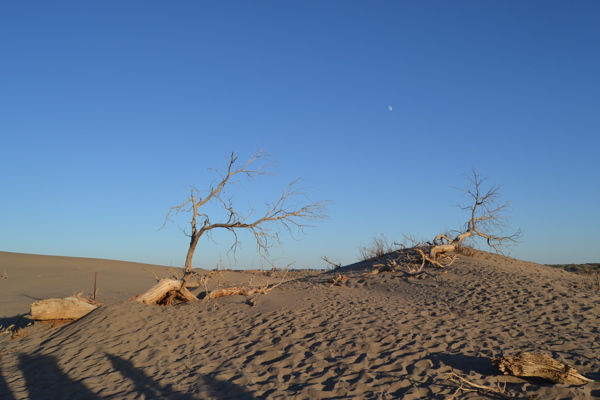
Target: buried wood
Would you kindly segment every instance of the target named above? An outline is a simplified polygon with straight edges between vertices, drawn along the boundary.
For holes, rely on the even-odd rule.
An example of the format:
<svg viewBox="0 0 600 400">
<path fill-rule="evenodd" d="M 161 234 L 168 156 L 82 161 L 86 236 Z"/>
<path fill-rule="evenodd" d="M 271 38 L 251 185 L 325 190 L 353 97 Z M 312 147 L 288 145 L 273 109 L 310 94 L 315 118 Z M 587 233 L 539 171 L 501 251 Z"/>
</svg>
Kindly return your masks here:
<svg viewBox="0 0 600 400">
<path fill-rule="evenodd" d="M 183 301 L 196 301 L 199 299 L 189 291 L 185 286 L 185 282 L 179 279 L 167 278 L 163 278 L 158 283 L 142 294 L 141 294 L 131 299 L 146 304 L 153 304 L 170 305 L 177 299 Z"/>
<path fill-rule="evenodd" d="M 208 293 L 207 298 L 214 299 L 227 296 L 236 295 L 240 295 L 248 297 L 259 294 L 265 294 L 271 289 L 261 288 L 249 288 L 242 286 L 237 287 L 233 287 L 216 289 Z"/>
<path fill-rule="evenodd" d="M 535 377 L 542 378 L 557 383 L 571 385 L 583 385 L 594 381 L 581 375 L 572 366 L 559 362 L 544 354 L 537 354 L 525 352 L 521 352 L 514 356 L 497 358 L 493 359 L 493 364 L 498 367 L 506 375 L 511 375 L 519 377 Z"/>
<path fill-rule="evenodd" d="M 101 304 L 89 301 L 77 296 L 61 299 L 48 299 L 35 302 L 31 305 L 31 318 L 35 320 L 74 320 L 82 317 L 97 308 Z"/>
<path fill-rule="evenodd" d="M 265 294 L 283 284 L 287 282 L 293 281 L 295 279 L 285 280 L 288 271 L 286 266 L 285 273 L 281 279 L 277 284 L 271 285 L 267 282 L 263 286 L 255 288 L 249 288 L 244 286 L 240 286 L 216 289 L 212 291 L 207 294 L 206 299 L 214 299 L 227 296 L 236 295 L 240 295 L 248 297 L 256 295 Z"/>
</svg>

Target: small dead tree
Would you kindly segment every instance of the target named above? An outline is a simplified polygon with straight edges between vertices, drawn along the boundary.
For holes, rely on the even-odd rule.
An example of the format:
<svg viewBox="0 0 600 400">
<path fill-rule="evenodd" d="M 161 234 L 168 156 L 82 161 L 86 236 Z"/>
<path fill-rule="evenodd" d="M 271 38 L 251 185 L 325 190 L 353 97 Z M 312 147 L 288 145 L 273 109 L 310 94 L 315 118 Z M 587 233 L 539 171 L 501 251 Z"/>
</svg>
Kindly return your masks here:
<svg viewBox="0 0 600 400">
<path fill-rule="evenodd" d="M 215 229 L 226 229 L 234 235 L 234 242 L 230 249 L 234 250 L 240 244 L 236 231 L 244 229 L 249 231 L 253 234 L 258 250 L 262 254 L 268 254 L 268 250 L 274 246 L 280 244 L 280 232 L 284 230 L 293 234 L 294 229 L 304 233 L 304 228 L 309 226 L 305 222 L 313 222 L 327 217 L 327 201 L 322 201 L 301 206 L 293 201 L 298 198 L 306 196 L 306 188 L 299 187 L 300 181 L 296 180 L 290 183 L 277 201 L 265 203 L 266 209 L 260 216 L 254 217 L 251 209 L 246 215 L 234 208 L 233 197 L 226 197 L 226 188 L 239 182 L 236 178 L 245 177 L 250 180 L 262 175 L 270 175 L 269 168 L 271 164 L 263 164 L 254 169 L 253 166 L 260 160 L 269 159 L 269 155 L 262 150 L 253 154 L 245 164 L 237 166 L 237 155 L 231 154 L 227 168 L 224 173 L 214 169 L 219 176 L 218 180 L 209 189 L 204 191 L 193 187 L 186 201 L 179 205 L 172 207 L 166 215 L 164 227 L 172 215 L 184 212 L 191 212 L 190 232 L 186 234 L 191 238 L 185 262 L 185 274 L 191 274 L 193 257 L 200 238 Z M 210 203 L 220 205 L 227 215 L 217 222 L 213 222 L 208 214 L 203 213 L 203 207 Z"/>
<path fill-rule="evenodd" d="M 214 229 L 224 229 L 233 234 L 234 241 L 229 251 L 235 251 L 239 244 L 238 231 L 245 230 L 251 232 L 256 243 L 258 251 L 262 256 L 267 256 L 270 248 L 281 244 L 280 236 L 282 232 L 287 232 L 294 237 L 294 233 L 303 234 L 305 228 L 311 226 L 307 223 L 327 218 L 327 200 L 306 204 L 307 189 L 300 186 L 301 180 L 292 181 L 275 202 L 267 202 L 262 213 L 254 216 L 254 210 L 250 210 L 245 213 L 234 207 L 232 196 L 228 193 L 228 189 L 240 183 L 240 178 L 251 180 L 264 175 L 270 175 L 270 156 L 263 151 L 257 151 L 244 164 L 239 165 L 237 156 L 232 152 L 225 171 L 211 169 L 219 176 L 207 190 L 201 190 L 192 186 L 189 196 L 183 203 L 173 207 L 167 212 L 163 229 L 172 216 L 181 213 L 191 213 L 190 230 L 183 232 L 191 239 L 185 261 L 185 272 L 181 281 L 181 290 L 193 285 L 187 283 L 193 274 L 192 261 L 200 238 L 211 233 Z M 214 220 L 207 210 L 209 205 L 218 206 L 224 213 L 221 217 Z"/>
<path fill-rule="evenodd" d="M 510 234 L 506 234 L 507 222 L 506 212 L 510 206 L 510 202 L 500 202 L 501 195 L 499 186 L 493 185 L 486 189 L 485 185 L 488 179 L 480 175 L 474 168 L 470 175 L 466 175 L 468 182 L 467 188 L 461 189 L 471 200 L 466 206 L 458 206 L 463 210 L 469 212 L 470 218 L 462 231 L 457 234 L 453 239 L 444 234 L 436 236 L 430 249 L 428 261 L 436 263 L 438 259 L 446 253 L 454 251 L 465 239 L 478 237 L 485 239 L 489 247 L 497 253 L 501 253 L 502 247 L 517 243 L 522 234 L 520 230 Z"/>
</svg>

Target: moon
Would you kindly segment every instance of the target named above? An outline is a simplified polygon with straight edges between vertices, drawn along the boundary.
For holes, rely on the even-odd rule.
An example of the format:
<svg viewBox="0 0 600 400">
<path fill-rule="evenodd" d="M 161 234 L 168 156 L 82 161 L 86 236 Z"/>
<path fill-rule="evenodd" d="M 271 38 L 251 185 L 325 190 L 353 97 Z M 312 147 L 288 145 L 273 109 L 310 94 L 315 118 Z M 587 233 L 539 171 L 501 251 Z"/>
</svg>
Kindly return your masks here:
<svg viewBox="0 0 600 400">
<path fill-rule="evenodd" d="M 392 106 L 388 106 L 389 111 L 392 111 L 393 110 Z"/>
</svg>

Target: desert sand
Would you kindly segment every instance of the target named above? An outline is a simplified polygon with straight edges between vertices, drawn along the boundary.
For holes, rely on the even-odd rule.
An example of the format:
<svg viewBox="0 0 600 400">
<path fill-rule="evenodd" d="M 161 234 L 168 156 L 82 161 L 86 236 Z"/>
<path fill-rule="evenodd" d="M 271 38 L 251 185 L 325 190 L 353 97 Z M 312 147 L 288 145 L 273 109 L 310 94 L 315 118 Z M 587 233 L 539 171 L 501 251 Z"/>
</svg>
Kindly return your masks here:
<svg viewBox="0 0 600 400">
<path fill-rule="evenodd" d="M 97 300 L 105 304 L 76 322 L 59 326 L 38 322 L 19 331 L 20 340 L 10 340 L 10 334 L 0 335 L 0 399 L 444 399 L 502 398 L 496 395 L 459 391 L 448 375 L 451 371 L 477 384 L 495 387 L 499 382 L 514 398 L 561 399 L 600 399 L 600 291 L 591 284 L 591 277 L 479 251 L 471 257 L 462 255 L 436 279 L 407 277 L 401 273 L 383 273 L 369 277 L 373 262 L 362 262 L 324 273 L 296 274 L 297 278 L 257 297 L 253 305 L 240 295 L 170 306 L 145 305 L 129 299 L 155 284 L 153 273 L 162 278 L 173 272 L 166 267 L 105 260 L 30 255 L 0 252 L 0 271 L 7 279 L 0 279 L 0 326 L 9 326 L 37 300 L 56 297 L 63 298 L 85 290 L 86 295 L 93 293 L 94 273 L 98 272 Z M 521 351 L 542 352 L 573 366 L 582 374 L 596 382 L 581 386 L 553 384 L 537 379 L 505 376 L 491 363 L 492 358 L 515 354 Z M 274 283 L 278 280 L 260 273 L 224 271 L 209 282 L 212 288 L 232 285 Z M 332 286 L 326 282 L 340 272 L 350 278 L 339 286 Z M 191 291 L 200 297 L 205 288 L 200 287 Z M 31 321 L 25 315 L 19 323 L 20 327 Z"/>
</svg>

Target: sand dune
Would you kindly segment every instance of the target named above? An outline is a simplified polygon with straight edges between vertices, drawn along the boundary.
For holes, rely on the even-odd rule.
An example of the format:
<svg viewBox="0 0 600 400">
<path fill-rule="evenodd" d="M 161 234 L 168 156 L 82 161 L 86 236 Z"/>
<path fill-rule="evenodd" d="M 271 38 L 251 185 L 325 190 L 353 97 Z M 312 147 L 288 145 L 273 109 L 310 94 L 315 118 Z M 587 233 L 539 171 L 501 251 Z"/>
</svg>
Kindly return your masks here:
<svg viewBox="0 0 600 400">
<path fill-rule="evenodd" d="M 95 269 L 103 279 L 98 297 L 106 305 L 67 326 L 52 328 L 47 324 L 27 328 L 33 332 L 19 341 L 0 341 L 0 397 L 4 399 L 429 399 L 450 399 L 458 387 L 446 378 L 451 370 L 478 384 L 495 386 L 497 381 L 507 382 L 507 390 L 522 399 L 538 393 L 538 399 L 581 399 L 600 398 L 600 382 L 582 386 L 556 385 L 537 380 L 503 376 L 491 363 L 491 358 L 523 351 L 538 351 L 575 366 L 582 375 L 600 381 L 600 293 L 590 286 L 588 277 L 544 266 L 481 252 L 474 258 L 462 256 L 438 280 L 406 278 L 399 274 L 362 275 L 372 267 L 368 261 L 340 269 L 351 278 L 340 287 L 331 287 L 326 282 L 334 272 L 322 273 L 288 282 L 258 298 L 258 305 L 252 308 L 243 297 L 235 296 L 169 307 L 147 306 L 127 299 L 146 290 L 155 280 L 142 268 L 153 269 L 157 275 L 169 274 L 165 267 L 101 260 L 72 259 L 0 253 L 0 269 L 7 269 L 8 279 L 0 279 L 0 313 L 7 322 L 37 298 L 65 297 L 81 290 L 90 291 Z M 252 273 L 224 272 L 218 285 L 258 282 L 266 278 Z M 494 398 L 475 393 L 464 393 L 454 398 Z"/>
</svg>

